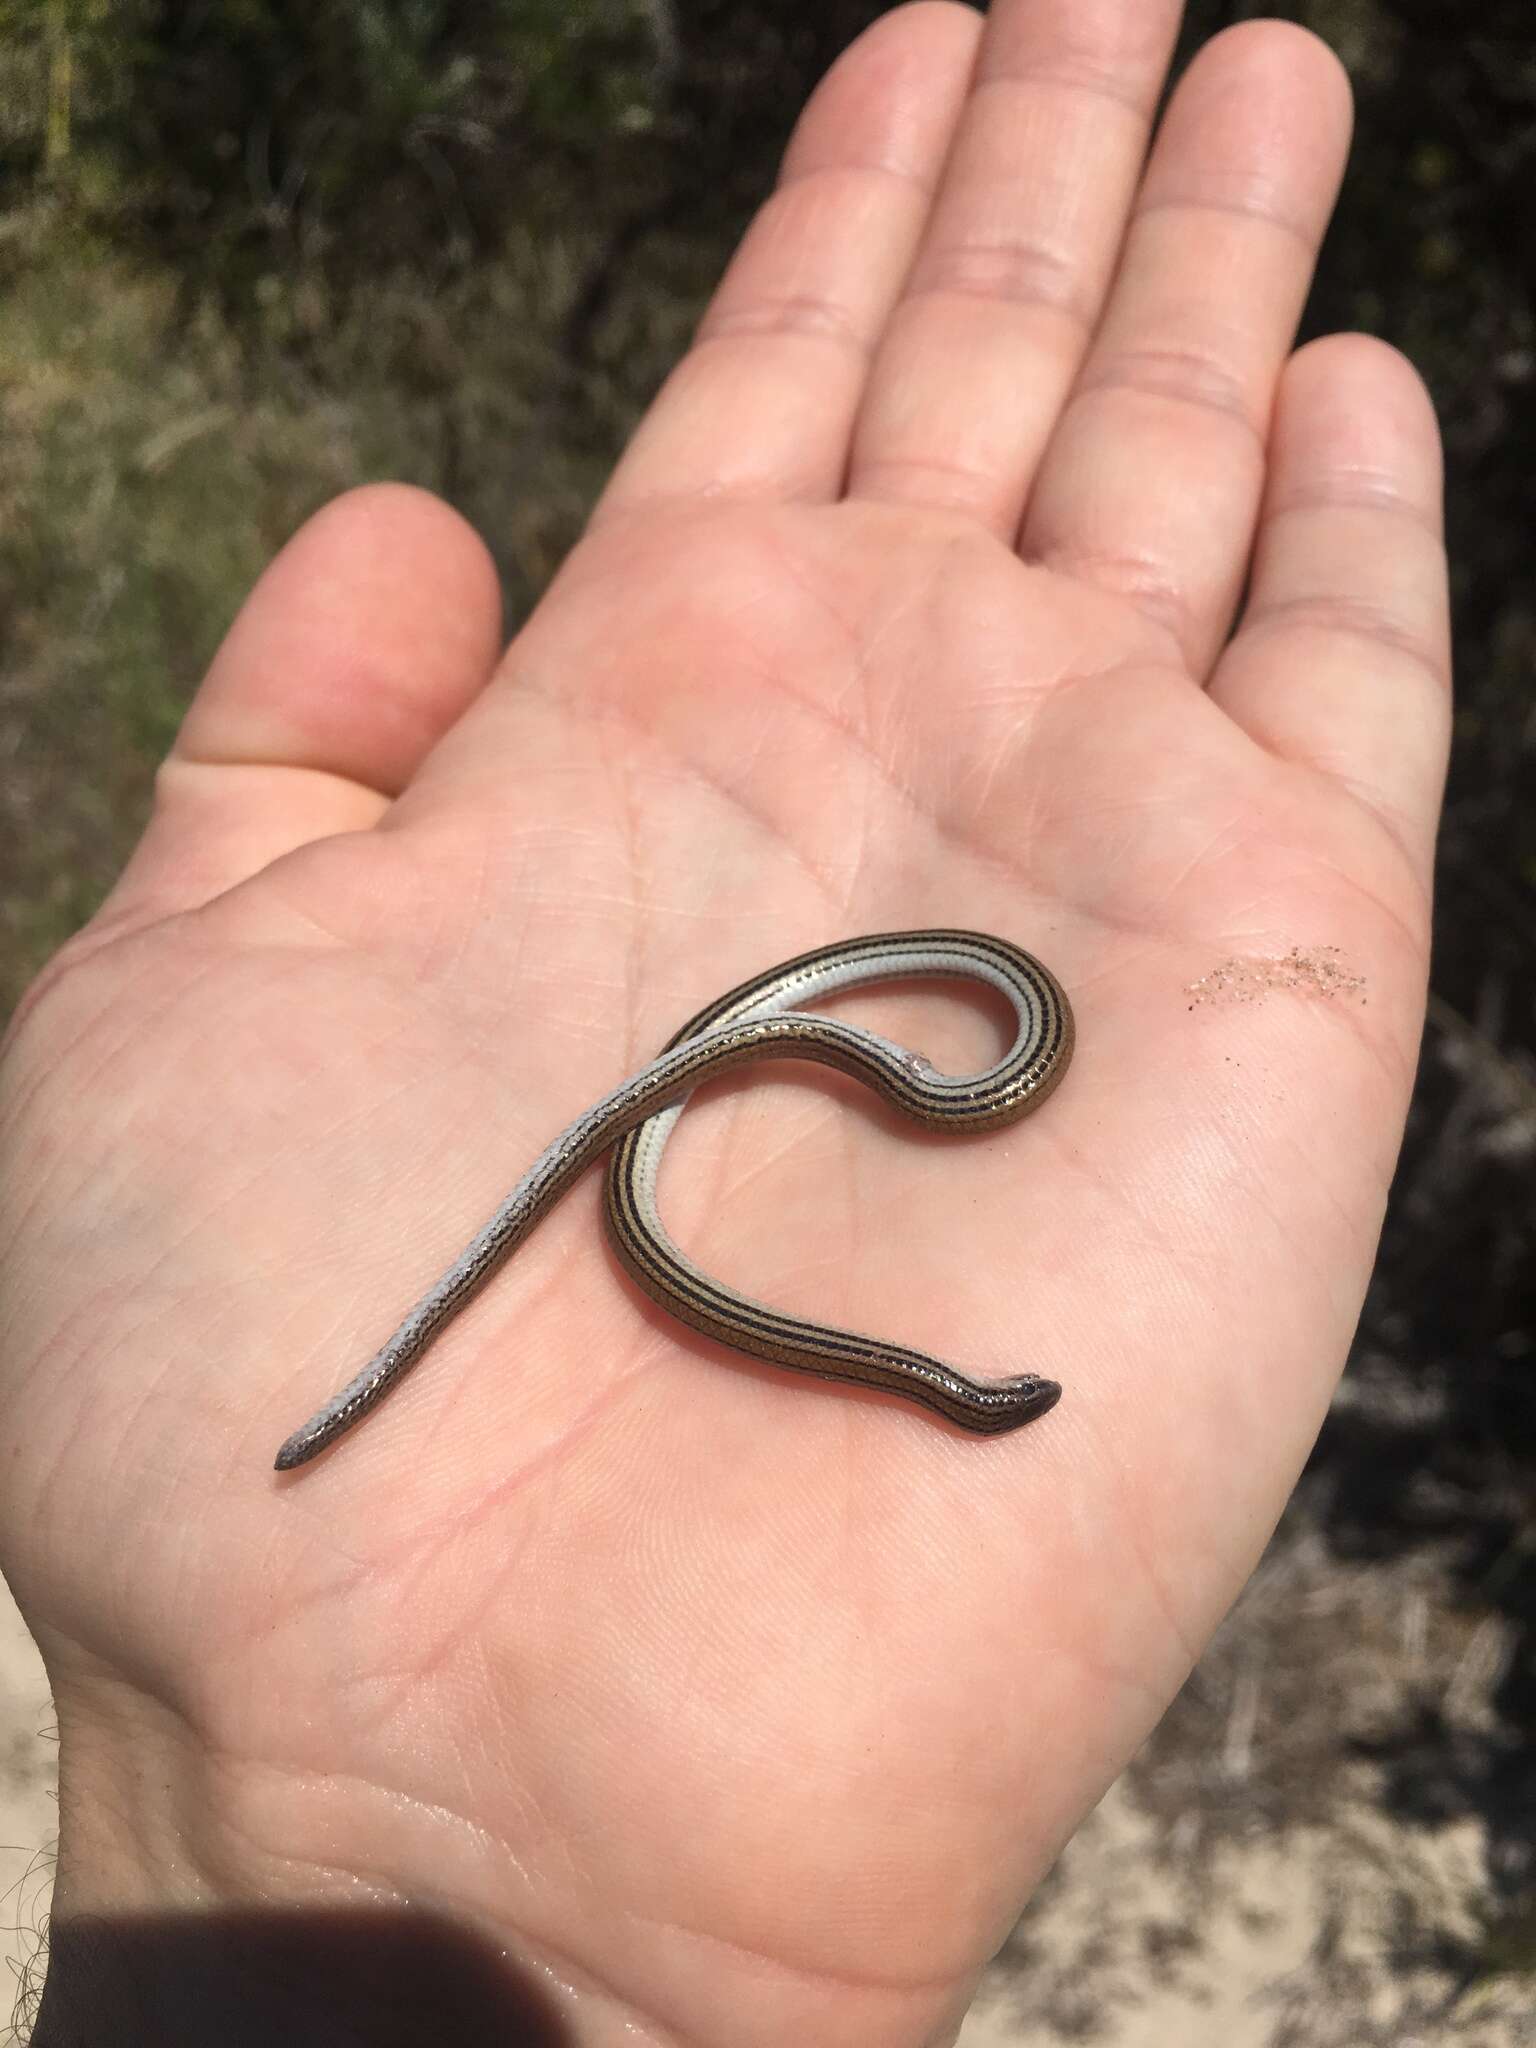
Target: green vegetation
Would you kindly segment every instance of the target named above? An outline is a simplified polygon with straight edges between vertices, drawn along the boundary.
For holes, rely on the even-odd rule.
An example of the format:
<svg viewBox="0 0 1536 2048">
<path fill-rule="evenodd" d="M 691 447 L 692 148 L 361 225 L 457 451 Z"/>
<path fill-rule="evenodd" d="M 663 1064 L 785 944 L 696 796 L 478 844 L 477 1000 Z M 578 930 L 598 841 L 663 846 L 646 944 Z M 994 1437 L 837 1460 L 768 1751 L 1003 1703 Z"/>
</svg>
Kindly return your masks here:
<svg viewBox="0 0 1536 2048">
<path fill-rule="evenodd" d="M 445 492 L 497 540 L 513 617 L 526 611 L 563 553 L 634 408 L 596 369 L 573 373 L 563 361 L 562 325 L 613 229 L 599 208 L 568 203 L 604 153 L 644 135 L 662 55 L 644 8 L 612 4 L 299 8 L 238 5 L 203 10 L 194 36 L 167 9 L 79 0 L 14 0 L 0 12 L 0 50 L 16 88 L 6 95 L 0 248 L 0 393 L 8 456 L 0 483 L 0 745 L 10 766 L 0 804 L 0 1007 L 93 906 L 131 842 L 157 761 L 220 634 L 265 561 L 308 514 L 341 489 L 368 478 L 401 477 Z M 645 321 L 652 362 L 675 349 L 686 330 L 687 306 Z"/>
</svg>

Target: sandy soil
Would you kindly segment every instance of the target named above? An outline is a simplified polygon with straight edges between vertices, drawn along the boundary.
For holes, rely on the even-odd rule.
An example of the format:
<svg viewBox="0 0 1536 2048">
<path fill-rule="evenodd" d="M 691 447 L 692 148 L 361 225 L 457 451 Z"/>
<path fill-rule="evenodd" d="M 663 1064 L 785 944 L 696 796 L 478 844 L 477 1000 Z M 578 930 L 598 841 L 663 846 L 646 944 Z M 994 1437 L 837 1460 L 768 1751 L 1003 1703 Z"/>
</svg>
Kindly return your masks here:
<svg viewBox="0 0 1536 2048">
<path fill-rule="evenodd" d="M 55 1831 L 55 1747 L 52 1737 L 52 1707 L 40 1657 L 0 1579 L 0 2040 L 4 2040 L 26 1963 L 36 1951 L 51 1886 L 51 1846 Z"/>
</svg>

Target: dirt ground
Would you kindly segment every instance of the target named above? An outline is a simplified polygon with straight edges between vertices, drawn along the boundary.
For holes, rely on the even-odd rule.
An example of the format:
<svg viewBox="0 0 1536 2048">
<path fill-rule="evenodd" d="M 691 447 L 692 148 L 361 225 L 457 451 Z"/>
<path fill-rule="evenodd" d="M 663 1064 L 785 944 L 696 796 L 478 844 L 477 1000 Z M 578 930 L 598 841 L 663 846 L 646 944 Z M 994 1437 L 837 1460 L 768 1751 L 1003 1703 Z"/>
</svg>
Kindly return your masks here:
<svg viewBox="0 0 1536 2048">
<path fill-rule="evenodd" d="M 24 1972 L 37 1949 L 51 1887 L 51 1846 L 55 1831 L 55 1744 L 51 1738 L 52 1706 L 39 1655 L 3 1583 L 0 1579 L 0 2041 L 8 2038 L 2 2031 L 20 1990 Z"/>
</svg>

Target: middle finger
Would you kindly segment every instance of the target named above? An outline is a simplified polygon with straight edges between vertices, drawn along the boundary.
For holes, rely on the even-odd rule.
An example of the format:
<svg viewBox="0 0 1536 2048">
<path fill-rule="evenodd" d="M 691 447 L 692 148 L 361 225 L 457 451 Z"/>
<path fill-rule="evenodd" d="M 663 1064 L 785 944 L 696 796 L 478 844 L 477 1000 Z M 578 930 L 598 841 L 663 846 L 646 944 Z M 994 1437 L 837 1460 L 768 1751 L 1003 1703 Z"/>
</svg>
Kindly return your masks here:
<svg viewBox="0 0 1536 2048">
<path fill-rule="evenodd" d="M 1000 0 L 989 19 L 973 87 L 911 276 L 877 353 L 854 439 L 848 495 L 959 511 L 1011 539 L 1035 468 L 1094 329 L 1143 162 L 1152 115 L 1181 13 L 1176 0 Z"/>
</svg>

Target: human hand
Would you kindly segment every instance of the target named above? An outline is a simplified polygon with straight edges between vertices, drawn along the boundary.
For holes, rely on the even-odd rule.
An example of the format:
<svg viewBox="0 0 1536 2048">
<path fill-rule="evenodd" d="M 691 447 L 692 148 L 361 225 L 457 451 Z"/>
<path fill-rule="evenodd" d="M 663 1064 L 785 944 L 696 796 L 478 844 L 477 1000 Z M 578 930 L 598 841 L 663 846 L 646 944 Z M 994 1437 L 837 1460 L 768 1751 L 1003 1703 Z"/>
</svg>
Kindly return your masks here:
<svg viewBox="0 0 1536 2048">
<path fill-rule="evenodd" d="M 1413 1073 L 1425 975 L 1431 846 L 1449 715 L 1436 433 L 1418 380 L 1392 351 L 1356 336 L 1288 350 L 1347 144 L 1346 84 L 1316 40 L 1273 22 L 1230 31 L 1197 59 L 1141 163 L 1177 14 L 1169 0 L 1002 0 L 984 29 L 967 8 L 923 3 L 884 18 L 823 86 L 709 316 L 540 611 L 500 661 L 492 570 L 454 515 L 413 492 L 360 492 L 312 521 L 251 596 L 190 713 L 120 887 L 23 1005 L 5 1077 L 5 1566 L 48 1660 L 64 1742 L 57 1914 L 368 1901 L 437 1911 L 487 1936 L 555 1997 L 571 2039 L 863 2047 L 944 2040 L 1031 1885 L 1154 1723 L 1259 1554 L 1322 1417 L 1366 1284 Z M 580 1187 L 374 1419 L 318 1467 L 279 1481 L 270 1454 L 451 1259 L 546 1139 L 732 981 L 825 939 L 926 923 L 978 926 L 1038 950 L 1073 996 L 1080 1048 L 1060 1094 L 1013 1133 L 929 1146 L 834 1082 L 755 1077 L 692 1110 L 673 1150 L 668 1219 L 704 1264 L 783 1306 L 920 1345 L 982 1376 L 1033 1368 L 1064 1382 L 1063 1405 L 1024 1435 L 977 1443 L 906 1407 L 714 1354 L 650 1312 L 602 1248 L 596 1183 Z M 946 1063 L 983 1043 L 963 1005 L 890 993 L 853 1010 Z M 1260 1000 L 1197 1002 L 1189 986 L 1237 956 Z"/>
</svg>

